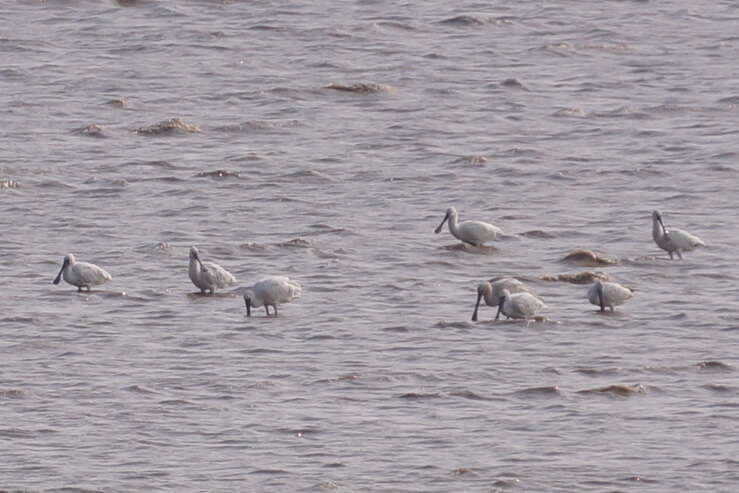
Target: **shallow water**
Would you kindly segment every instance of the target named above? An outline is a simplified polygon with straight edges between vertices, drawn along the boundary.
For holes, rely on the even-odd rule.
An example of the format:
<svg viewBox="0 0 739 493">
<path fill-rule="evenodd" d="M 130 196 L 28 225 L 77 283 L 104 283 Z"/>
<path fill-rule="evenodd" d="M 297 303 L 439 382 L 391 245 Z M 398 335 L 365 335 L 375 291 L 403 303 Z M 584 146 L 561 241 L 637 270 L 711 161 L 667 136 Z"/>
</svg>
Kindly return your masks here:
<svg viewBox="0 0 739 493">
<path fill-rule="evenodd" d="M 34 491 L 617 491 L 734 490 L 739 482 L 739 413 L 736 236 L 737 226 L 737 6 L 732 2 L 610 2 L 584 7 L 580 2 L 457 3 L 346 2 L 310 5 L 263 2 L 105 2 L 82 0 L 4 4 L 0 103 L 4 145 L 0 147 L 0 218 L 3 228 L 4 295 L 0 300 L 0 436 L 3 444 L 0 489 Z M 238 287 L 208 298 L 196 295 L 186 273 L 189 245 L 235 274 L 242 288 L 267 275 L 288 275 L 304 284 L 303 297 L 268 319 L 260 309 L 247 320 Z M 494 322 L 495 309 L 482 306 L 478 323 L 470 322 L 477 282 L 501 275 L 522 277 L 547 303 L 545 323 Z M 636 290 L 634 298 L 611 314 L 601 314 L 584 298 L 588 286 L 541 280 L 543 276 L 599 271 Z M 446 229 L 438 236 L 432 232 L 452 204 L 462 218 L 490 221 L 509 233 L 490 248 L 461 247 Z M 667 224 L 699 235 L 709 246 L 672 262 L 651 240 L 651 211 L 659 207 Z M 51 283 L 66 253 L 107 268 L 114 280 L 88 293 Z M 559 261 L 578 247 L 619 261 L 614 265 L 583 267 Z"/>
</svg>

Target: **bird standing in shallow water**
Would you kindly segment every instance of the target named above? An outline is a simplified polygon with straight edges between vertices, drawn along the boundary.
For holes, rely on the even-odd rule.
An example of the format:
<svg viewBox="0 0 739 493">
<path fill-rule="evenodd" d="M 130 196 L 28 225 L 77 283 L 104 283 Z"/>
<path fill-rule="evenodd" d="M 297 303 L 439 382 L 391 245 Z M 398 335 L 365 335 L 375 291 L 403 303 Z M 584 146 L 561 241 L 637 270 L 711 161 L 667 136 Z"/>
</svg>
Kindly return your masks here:
<svg viewBox="0 0 739 493">
<path fill-rule="evenodd" d="M 546 306 L 540 299 L 528 292 L 523 292 L 512 294 L 507 289 L 503 289 L 500 296 L 498 306 L 498 311 L 496 315 L 496 320 L 498 320 L 501 313 L 510 318 L 519 319 L 524 319 L 529 320 L 534 318 L 538 312 Z"/>
<path fill-rule="evenodd" d="M 600 306 L 600 312 L 605 312 L 605 307 L 610 307 L 612 312 L 614 309 L 614 305 L 619 305 L 624 303 L 633 297 L 633 292 L 629 289 L 617 283 L 611 282 L 604 282 L 600 280 L 596 280 L 588 290 L 587 297 L 591 304 Z"/>
<path fill-rule="evenodd" d="M 502 278 L 480 283 L 477 288 L 477 299 L 472 316 L 472 321 L 478 321 L 478 309 L 482 298 L 488 306 L 494 307 L 498 306 L 504 289 L 506 289 L 511 293 L 530 292 L 527 286 L 520 281 L 514 278 Z"/>
<path fill-rule="evenodd" d="M 458 223 L 458 214 L 454 206 L 447 209 L 444 219 L 435 230 L 436 235 L 440 233 L 446 221 L 449 220 L 449 230 L 452 235 L 463 242 L 476 246 L 483 246 L 484 242 L 495 240 L 498 235 L 504 233 L 501 229 L 491 224 L 480 221 L 465 221 Z"/>
<path fill-rule="evenodd" d="M 75 256 L 72 253 L 65 255 L 61 269 L 53 282 L 55 285 L 59 283 L 62 276 L 67 283 L 77 287 L 80 292 L 84 286 L 89 292 L 91 287 L 102 284 L 112 279 L 112 276 L 106 271 L 97 265 L 85 262 L 76 262 Z"/>
<path fill-rule="evenodd" d="M 674 228 L 667 229 L 663 222 L 661 213 L 657 210 L 652 212 L 653 226 L 653 238 L 656 244 L 662 249 L 668 252 L 670 259 L 674 259 L 673 254 L 677 253 L 679 259 L 683 260 L 682 252 L 687 251 L 691 251 L 700 246 L 705 246 L 705 243 L 698 237 L 680 229 Z"/>
<path fill-rule="evenodd" d="M 297 298 L 301 295 L 301 287 L 299 283 L 286 277 L 279 276 L 275 276 L 260 280 L 251 287 L 246 289 L 243 295 L 246 307 L 246 312 L 247 316 L 251 316 L 251 307 L 257 308 L 264 305 L 267 315 L 270 316 L 269 308 L 270 304 L 274 309 L 274 316 L 277 316 L 277 305 L 290 302 Z"/>
<path fill-rule="evenodd" d="M 197 247 L 191 246 L 189 253 L 189 276 L 194 285 L 204 294 L 208 291 L 213 295 L 216 288 L 221 289 L 236 283 L 235 277 L 219 265 L 212 262 L 202 262 Z"/>
</svg>

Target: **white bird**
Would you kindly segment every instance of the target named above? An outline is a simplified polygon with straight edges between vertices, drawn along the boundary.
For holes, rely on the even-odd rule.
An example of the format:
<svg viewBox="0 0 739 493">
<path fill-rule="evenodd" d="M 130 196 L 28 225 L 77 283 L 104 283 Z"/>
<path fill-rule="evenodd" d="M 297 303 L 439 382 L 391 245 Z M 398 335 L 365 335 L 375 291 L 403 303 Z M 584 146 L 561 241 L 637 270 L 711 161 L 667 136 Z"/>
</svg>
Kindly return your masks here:
<svg viewBox="0 0 739 493">
<path fill-rule="evenodd" d="M 59 283 L 62 276 L 67 283 L 77 287 L 80 292 L 84 286 L 89 292 L 91 287 L 102 284 L 112 279 L 112 276 L 106 271 L 97 265 L 85 262 L 76 262 L 75 256 L 72 253 L 65 255 L 61 269 L 53 282 L 55 285 Z"/>
<path fill-rule="evenodd" d="M 704 242 L 698 237 L 680 229 L 674 228 L 667 229 L 663 222 L 661 213 L 657 210 L 652 212 L 653 224 L 653 239 L 658 246 L 669 253 L 670 259 L 673 259 L 673 254 L 677 253 L 679 259 L 683 260 L 682 252 L 691 251 L 700 246 L 706 246 Z"/>
<path fill-rule="evenodd" d="M 435 230 L 436 235 L 440 233 L 446 221 L 449 220 L 449 230 L 452 235 L 463 242 L 476 246 L 482 246 L 485 242 L 495 240 L 498 234 L 504 234 L 501 229 L 491 224 L 480 221 L 464 221 L 458 224 L 458 214 L 454 206 L 447 209 L 444 219 L 441 223 Z"/>
<path fill-rule="evenodd" d="M 496 321 L 502 313 L 509 318 L 520 319 L 524 319 L 529 320 L 534 318 L 538 312 L 546 306 L 540 299 L 528 292 L 523 292 L 512 294 L 506 289 L 503 289 L 499 298 L 498 311 L 496 315 Z"/>
<path fill-rule="evenodd" d="M 301 287 L 299 283 L 286 277 L 280 276 L 273 276 L 259 281 L 245 290 L 243 295 L 246 307 L 246 312 L 247 316 L 251 316 L 251 307 L 257 308 L 264 305 L 267 315 L 270 316 L 269 308 L 270 304 L 274 309 L 274 316 L 278 315 L 277 308 L 277 304 L 288 303 L 301 296 Z"/>
<path fill-rule="evenodd" d="M 212 262 L 202 262 L 200 258 L 198 249 L 193 245 L 189 252 L 189 276 L 194 285 L 204 294 L 208 291 L 213 295 L 216 288 L 221 289 L 236 283 L 235 277 L 229 272 L 219 265 Z"/>
<path fill-rule="evenodd" d="M 600 306 L 600 311 L 604 313 L 607 306 L 613 311 L 615 305 L 621 305 L 633 297 L 633 292 L 629 289 L 617 283 L 611 282 L 604 282 L 600 280 L 596 280 L 588 290 L 587 295 L 589 302 L 594 305 Z"/>
<path fill-rule="evenodd" d="M 480 283 L 477 288 L 477 299 L 472 317 L 472 321 L 478 321 L 478 309 L 482 298 L 488 306 L 494 307 L 498 306 L 503 290 L 506 289 L 511 293 L 530 292 L 527 286 L 522 282 L 514 278 L 502 278 L 498 279 L 492 279 L 487 282 Z"/>
</svg>

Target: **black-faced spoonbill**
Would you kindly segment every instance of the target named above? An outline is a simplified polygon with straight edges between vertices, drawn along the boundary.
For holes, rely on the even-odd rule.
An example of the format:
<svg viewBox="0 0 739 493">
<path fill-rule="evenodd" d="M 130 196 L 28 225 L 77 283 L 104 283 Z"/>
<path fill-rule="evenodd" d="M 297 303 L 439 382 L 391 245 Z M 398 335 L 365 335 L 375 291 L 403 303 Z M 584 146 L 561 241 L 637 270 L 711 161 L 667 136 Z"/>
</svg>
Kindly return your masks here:
<svg viewBox="0 0 739 493">
<path fill-rule="evenodd" d="M 91 287 L 102 284 L 112 279 L 112 276 L 106 271 L 97 265 L 85 262 L 76 262 L 75 256 L 72 253 L 65 255 L 61 269 L 53 282 L 55 285 L 59 283 L 62 276 L 67 283 L 77 287 L 80 292 L 84 286 L 89 292 Z"/>
<path fill-rule="evenodd" d="M 216 288 L 221 289 L 236 283 L 235 277 L 219 265 L 212 262 L 202 262 L 197 247 L 191 246 L 189 253 L 189 276 L 194 285 L 204 294 L 208 291 L 213 295 Z"/>
<path fill-rule="evenodd" d="M 523 292 L 512 294 L 506 289 L 503 289 L 500 296 L 498 306 L 498 311 L 496 315 L 496 320 L 498 320 L 501 313 L 510 318 L 517 319 L 523 319 L 530 320 L 536 317 L 537 313 L 546 306 L 540 299 L 528 292 Z"/>
<path fill-rule="evenodd" d="M 610 307 L 613 312 L 614 306 L 622 304 L 629 300 L 633 296 L 633 292 L 629 289 L 617 283 L 611 282 L 605 282 L 598 280 L 588 289 L 587 296 L 592 305 L 600 306 L 600 311 L 605 312 L 605 307 Z"/>
<path fill-rule="evenodd" d="M 440 233 L 446 221 L 449 220 L 449 230 L 452 235 L 463 242 L 476 246 L 483 246 L 485 242 L 495 240 L 498 235 L 503 233 L 501 229 L 491 224 L 480 221 L 475 221 L 471 220 L 458 223 L 458 214 L 454 206 L 447 209 L 443 220 L 435 230 L 436 235 Z"/>
<path fill-rule="evenodd" d="M 495 307 L 499 305 L 503 290 L 507 290 L 511 293 L 530 292 L 527 286 L 520 281 L 514 278 L 502 278 L 484 282 L 479 284 L 477 288 L 477 299 L 472 316 L 472 321 L 478 321 L 478 309 L 482 298 L 488 306 Z"/>
<path fill-rule="evenodd" d="M 673 228 L 667 229 L 663 222 L 661 213 L 657 210 L 652 212 L 653 226 L 653 239 L 658 246 L 669 253 L 670 259 L 673 259 L 673 253 L 677 253 L 679 259 L 683 260 L 682 252 L 687 251 L 691 251 L 700 246 L 705 246 L 705 243 L 698 237 L 680 229 Z"/>
<path fill-rule="evenodd" d="M 243 295 L 246 307 L 246 312 L 247 316 L 251 316 L 251 307 L 257 308 L 264 305 L 267 315 L 270 317 L 269 306 L 274 307 L 274 316 L 278 315 L 277 305 L 290 302 L 297 298 L 301 295 L 301 287 L 299 283 L 286 277 L 279 276 L 275 276 L 260 280 L 252 286 L 246 289 Z"/>
</svg>

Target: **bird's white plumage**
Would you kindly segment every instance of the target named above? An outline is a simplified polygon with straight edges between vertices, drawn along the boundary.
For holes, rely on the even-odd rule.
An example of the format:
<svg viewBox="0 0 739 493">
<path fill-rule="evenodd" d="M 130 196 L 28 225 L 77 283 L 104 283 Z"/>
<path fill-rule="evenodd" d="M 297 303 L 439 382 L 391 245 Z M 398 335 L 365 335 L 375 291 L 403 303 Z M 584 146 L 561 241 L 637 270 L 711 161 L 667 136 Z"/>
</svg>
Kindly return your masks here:
<svg viewBox="0 0 739 493">
<path fill-rule="evenodd" d="M 208 291 L 213 294 L 216 288 L 222 289 L 236 283 L 236 278 L 229 272 L 219 265 L 212 262 L 203 262 L 200 258 L 199 252 L 197 248 L 192 246 L 189 253 L 189 268 L 188 270 L 189 276 L 194 285 L 201 290 L 201 293 Z"/>
<path fill-rule="evenodd" d="M 700 238 L 681 229 L 665 227 L 661 213 L 656 210 L 652 212 L 653 224 L 653 238 L 656 244 L 662 249 L 669 253 L 671 260 L 675 252 L 681 260 L 683 258 L 682 253 L 693 250 L 701 246 L 705 246 L 705 244 Z"/>
<path fill-rule="evenodd" d="M 277 315 L 277 305 L 291 302 L 300 296 L 302 291 L 301 285 L 295 281 L 283 276 L 273 276 L 259 281 L 244 291 L 244 298 L 247 308 L 247 315 L 250 315 L 250 308 L 264 306 L 268 316 L 270 315 L 269 310 L 269 306 L 274 307 L 274 315 Z"/>
<path fill-rule="evenodd" d="M 488 306 L 497 307 L 502 294 L 503 290 L 507 290 L 513 294 L 523 292 L 530 292 L 529 288 L 522 282 L 514 278 L 501 278 L 497 279 L 492 279 L 487 282 L 480 283 L 477 288 L 477 299 L 474 311 L 472 317 L 472 321 L 477 321 L 477 314 L 482 298 Z"/>
<path fill-rule="evenodd" d="M 528 292 L 522 292 L 511 294 L 507 289 L 503 289 L 501 294 L 502 304 L 499 303 L 499 312 L 510 318 L 519 319 L 533 319 L 546 305 L 540 299 Z"/>
<path fill-rule="evenodd" d="M 503 233 L 501 229 L 491 224 L 480 221 L 468 220 L 469 221 L 458 222 L 458 213 L 454 207 L 450 207 L 446 212 L 445 216 L 440 225 L 436 228 L 435 233 L 440 233 L 445 222 L 449 221 L 449 230 L 454 237 L 466 243 L 477 246 L 482 246 L 485 242 L 495 240 L 497 236 Z"/>
<path fill-rule="evenodd" d="M 629 289 L 617 283 L 611 282 L 605 282 L 598 280 L 588 289 L 587 296 L 590 303 L 597 306 L 601 306 L 601 311 L 605 311 L 605 307 L 610 307 L 612 312 L 615 305 L 621 305 L 633 297 L 633 292 Z"/>
<path fill-rule="evenodd" d="M 53 284 L 58 284 L 61 277 L 68 283 L 77 287 L 80 292 L 84 286 L 89 291 L 91 287 L 102 284 L 112 279 L 112 276 L 106 271 L 97 265 L 85 262 L 77 262 L 75 256 L 70 253 L 64 257 L 62 267 Z"/>
</svg>

